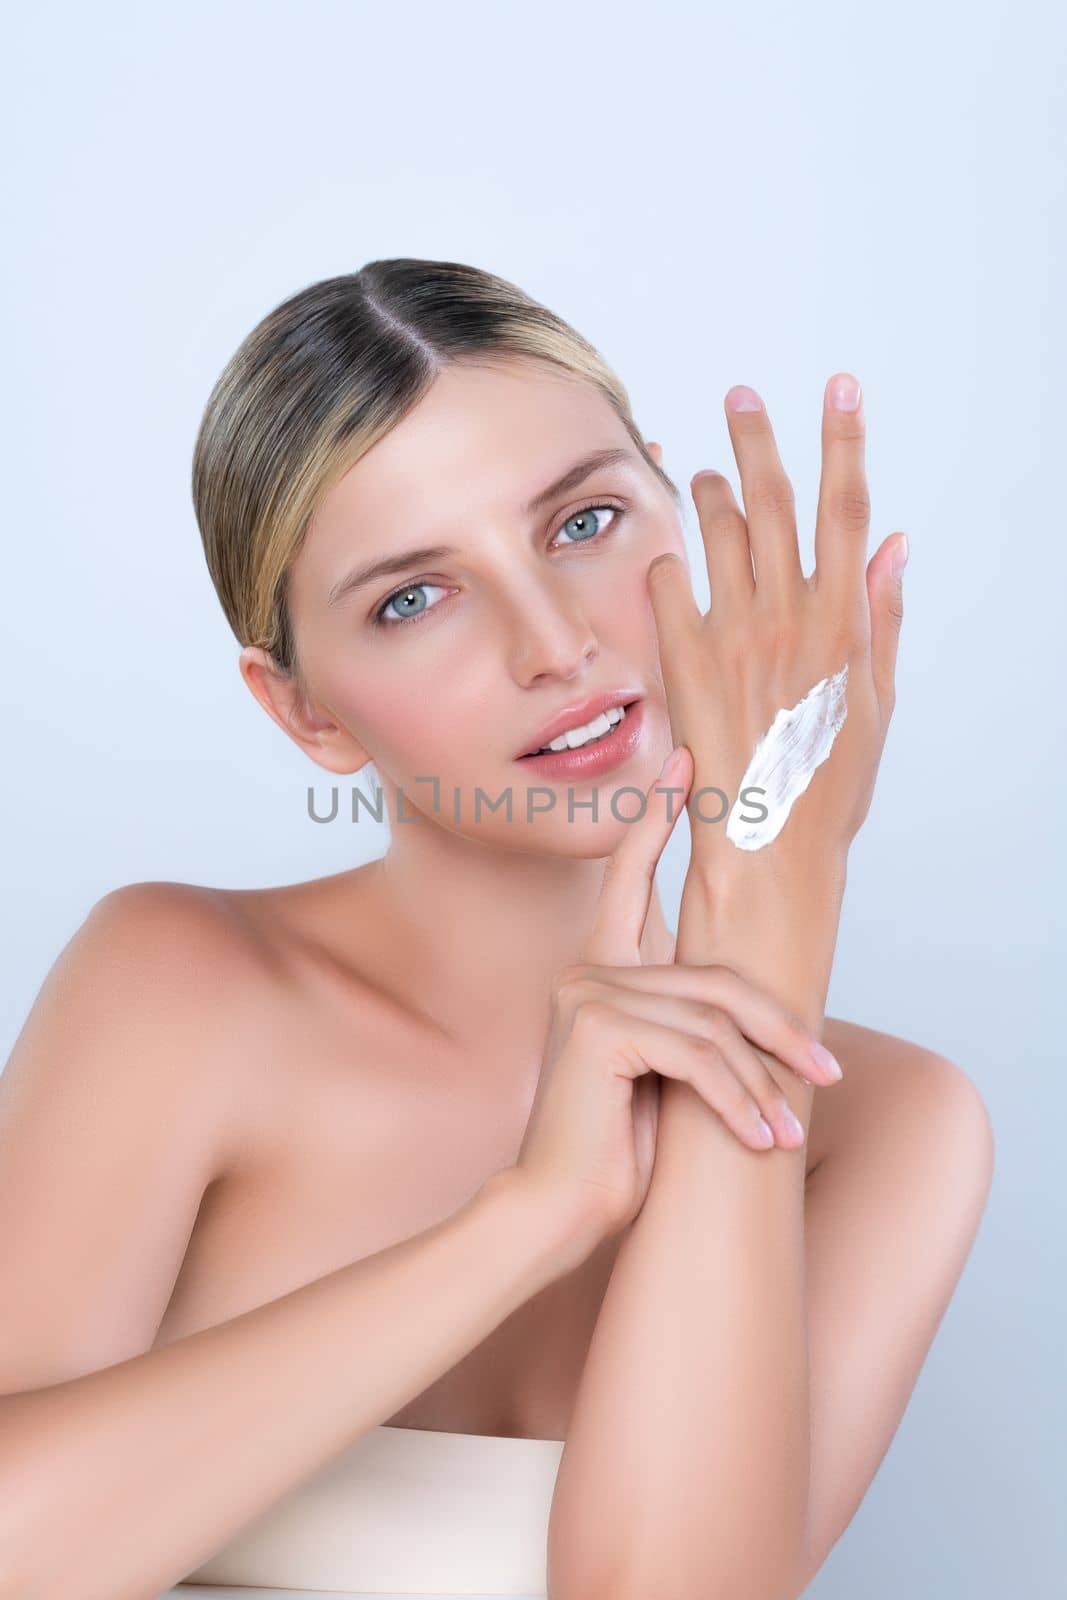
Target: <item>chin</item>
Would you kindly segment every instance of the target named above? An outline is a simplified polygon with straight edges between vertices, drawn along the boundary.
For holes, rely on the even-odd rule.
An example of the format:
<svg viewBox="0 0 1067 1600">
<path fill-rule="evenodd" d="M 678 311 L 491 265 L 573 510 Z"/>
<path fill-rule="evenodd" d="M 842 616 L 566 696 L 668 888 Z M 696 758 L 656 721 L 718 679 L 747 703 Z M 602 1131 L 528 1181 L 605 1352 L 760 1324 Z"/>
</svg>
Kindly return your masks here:
<svg viewBox="0 0 1067 1600">
<path fill-rule="evenodd" d="M 529 824 L 517 822 L 507 836 L 515 847 L 533 854 L 564 859 L 602 859 L 611 855 L 623 841 L 628 825 L 602 809 L 599 820 L 594 823 L 589 813 L 575 818 L 573 824 L 566 820 L 565 802 L 561 815 L 543 814 Z M 636 808 L 636 797 L 626 795 L 623 804 L 627 801 Z"/>
</svg>

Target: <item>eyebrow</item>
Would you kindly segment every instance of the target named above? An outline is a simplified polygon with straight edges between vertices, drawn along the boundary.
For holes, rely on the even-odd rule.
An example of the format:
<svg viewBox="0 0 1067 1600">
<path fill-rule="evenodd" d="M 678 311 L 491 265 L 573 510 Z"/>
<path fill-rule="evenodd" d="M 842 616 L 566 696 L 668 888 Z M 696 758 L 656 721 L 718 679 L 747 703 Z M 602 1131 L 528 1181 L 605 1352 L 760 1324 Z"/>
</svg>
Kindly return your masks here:
<svg viewBox="0 0 1067 1600">
<path fill-rule="evenodd" d="M 435 545 L 415 548 L 375 560 L 351 570 L 332 587 L 327 599 L 327 606 L 333 606 L 349 593 L 381 577 L 397 574 L 419 565 L 457 553 L 452 546 Z M 548 502 L 578 486 L 596 471 L 607 466 L 626 464 L 637 465 L 637 458 L 632 450 L 624 447 L 614 447 L 596 451 L 578 461 L 552 483 L 535 495 L 522 509 L 523 516 L 532 516 Z"/>
</svg>

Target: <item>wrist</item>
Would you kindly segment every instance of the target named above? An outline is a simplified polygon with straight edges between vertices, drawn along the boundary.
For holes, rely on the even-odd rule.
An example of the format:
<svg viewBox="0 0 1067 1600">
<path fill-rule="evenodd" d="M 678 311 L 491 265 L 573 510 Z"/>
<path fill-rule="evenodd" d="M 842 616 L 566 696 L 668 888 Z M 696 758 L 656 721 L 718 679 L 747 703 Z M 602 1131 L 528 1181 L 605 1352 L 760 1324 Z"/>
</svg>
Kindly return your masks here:
<svg viewBox="0 0 1067 1600">
<path fill-rule="evenodd" d="M 737 862 L 727 862 L 714 872 L 704 863 L 691 862 L 682 894 L 675 954 L 677 963 L 698 965 L 722 962 L 787 1005 L 818 1038 L 821 1034 L 846 878 L 845 857 L 805 863 L 803 872 L 792 861 L 757 861 L 760 852 L 750 852 Z"/>
<path fill-rule="evenodd" d="M 495 1171 L 483 1184 L 478 1193 L 479 1200 L 506 1216 L 509 1234 L 528 1265 L 534 1292 L 572 1271 L 586 1259 L 599 1241 L 588 1219 L 580 1215 L 559 1191 L 530 1177 L 521 1167 L 512 1165 Z"/>
<path fill-rule="evenodd" d="M 766 904 L 801 910 L 808 904 L 840 906 L 847 879 L 848 848 L 825 845 L 816 850 L 806 850 L 804 854 L 776 849 L 775 842 L 757 851 L 743 851 L 732 845 L 713 852 L 693 852 L 686 878 L 686 892 L 692 884 L 694 894 L 712 914 L 720 912 L 734 920 L 743 906 Z"/>
</svg>

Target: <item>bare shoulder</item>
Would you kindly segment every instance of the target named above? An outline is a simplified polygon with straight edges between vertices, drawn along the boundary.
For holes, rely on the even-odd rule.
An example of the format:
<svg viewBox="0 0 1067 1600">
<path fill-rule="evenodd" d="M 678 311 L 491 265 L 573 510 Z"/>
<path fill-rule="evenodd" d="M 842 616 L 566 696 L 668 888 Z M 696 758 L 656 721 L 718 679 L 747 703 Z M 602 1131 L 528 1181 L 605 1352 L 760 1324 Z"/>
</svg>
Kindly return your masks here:
<svg viewBox="0 0 1067 1600">
<path fill-rule="evenodd" d="M 238 1027 L 250 1025 L 275 994 L 282 995 L 284 974 L 291 963 L 281 908 L 287 889 L 242 891 L 174 881 L 148 881 L 126 884 L 105 895 L 95 904 L 83 927 L 86 943 L 92 942 L 97 962 L 106 962 L 114 972 L 124 963 L 152 986 L 145 998 L 189 1004 L 187 1015 L 203 1033 L 234 1033 Z M 259 915 L 249 914 L 253 897 L 263 908 Z"/>
<path fill-rule="evenodd" d="M 137 882 L 118 887 L 96 901 L 60 951 L 46 976 L 39 998 L 59 999 L 74 987 L 92 989 L 102 1011 L 110 1009 L 110 1003 L 126 1005 L 138 1000 L 146 1004 L 201 998 L 207 1008 L 211 994 L 228 983 L 248 985 L 254 968 L 255 950 L 242 921 L 220 892 L 177 882 Z M 176 1024 L 189 1013 L 174 1014 Z"/>
<path fill-rule="evenodd" d="M 250 1050 L 234 1047 L 263 1029 L 264 999 L 270 987 L 269 967 L 260 943 L 225 893 L 196 885 L 161 881 L 123 884 L 97 900 L 56 957 L 27 1016 L 0 1081 L 9 1100 L 31 1076 L 38 1085 L 46 1078 L 65 1093 L 74 1073 L 85 1076 L 97 1050 L 108 1052 L 109 1085 L 114 1091 L 141 1079 L 144 1093 L 179 1093 L 178 1084 L 186 1086 L 190 1099 L 199 1098 L 202 1114 L 223 1119 L 240 1106 Z M 218 1126 L 218 1161 L 225 1161 L 230 1129 L 221 1119 Z"/>
<path fill-rule="evenodd" d="M 112 973 L 124 964 L 148 1000 L 157 1025 L 174 1022 L 231 1088 L 234 1108 L 235 1167 L 273 1127 L 278 1110 L 289 1104 L 293 1093 L 305 1094 L 313 1060 L 326 1059 L 339 1037 L 346 1042 L 346 1070 L 352 1075 L 362 1060 L 361 1046 L 370 1019 L 382 1013 L 381 999 L 370 972 L 375 920 L 364 915 L 366 870 L 359 868 L 332 876 L 252 889 L 227 889 L 177 882 L 141 882 L 120 887 L 97 903 L 86 925 Z"/>
<path fill-rule="evenodd" d="M 267 948 L 229 891 L 180 882 L 150 881 L 122 885 L 97 900 L 63 954 L 69 963 L 76 960 L 124 987 L 128 999 L 138 992 L 145 1003 L 193 1005 L 172 1019 L 178 1024 L 183 1018 L 207 1026 L 222 1019 L 217 1003 L 224 995 L 228 1003 L 227 1015 L 236 1022 L 242 1004 L 262 995 L 263 983 L 270 966 Z"/>
<path fill-rule="evenodd" d="M 94 903 L 75 937 L 85 948 L 108 949 L 113 941 L 144 949 L 149 958 L 155 951 L 186 941 L 192 950 L 209 945 L 234 942 L 240 924 L 225 891 L 177 881 L 145 881 L 124 884 L 106 893 Z"/>
<path fill-rule="evenodd" d="M 114 890 L 96 902 L 60 951 L 35 998 L 0 1078 L 0 1279 L 8 1291 L 0 1336 L 0 1392 L 11 1392 L 87 1372 L 147 1349 L 173 1288 L 204 1194 L 242 1158 L 254 1096 L 248 1093 L 258 1042 L 269 1033 L 268 984 L 259 954 L 225 900 L 191 885 L 140 882 Z"/>
<path fill-rule="evenodd" d="M 965 1065 L 936 1048 L 843 1018 L 826 1016 L 822 1038 L 841 1063 L 844 1075 L 841 1083 L 815 1095 L 814 1105 L 825 1135 L 847 1135 L 848 1126 L 857 1118 L 888 1117 L 896 1111 L 903 1117 L 913 1117 L 917 1109 L 966 1142 L 990 1165 L 993 1157 L 993 1131 L 989 1112 L 982 1093 Z"/>
<path fill-rule="evenodd" d="M 851 1064 L 854 1073 L 866 1079 L 889 1076 L 900 1086 L 907 1080 L 934 1083 L 965 1098 L 979 1093 L 965 1067 L 933 1047 L 843 1018 L 826 1016 L 822 1039 L 846 1068 Z"/>
</svg>

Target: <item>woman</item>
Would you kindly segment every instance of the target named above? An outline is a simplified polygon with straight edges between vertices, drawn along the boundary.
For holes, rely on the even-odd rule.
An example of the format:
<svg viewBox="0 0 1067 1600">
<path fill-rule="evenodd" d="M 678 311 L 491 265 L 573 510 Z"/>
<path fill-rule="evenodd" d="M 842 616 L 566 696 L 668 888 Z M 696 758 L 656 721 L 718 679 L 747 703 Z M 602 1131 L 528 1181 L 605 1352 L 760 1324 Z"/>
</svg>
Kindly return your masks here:
<svg viewBox="0 0 1067 1600">
<path fill-rule="evenodd" d="M 207 559 L 251 692 L 302 751 L 373 803 L 372 762 L 394 827 L 383 858 L 325 879 L 249 892 L 158 882 L 120 887 L 97 903 L 49 973 L 2 1079 L 5 1320 L 0 1359 L 0 1483 L 5 1592 L 147 1596 L 180 1579 L 378 1592 L 799 1595 L 851 1518 L 889 1444 L 974 1239 L 992 1175 L 986 1107 L 960 1067 L 924 1047 L 823 1014 L 850 843 L 866 815 L 893 701 L 902 536 L 889 536 L 868 564 L 863 409 L 848 373 L 827 384 L 815 575 L 800 570 L 791 494 L 759 396 L 739 385 L 726 398 L 745 511 L 716 472 L 692 479 L 714 602 L 703 618 L 690 588 L 677 489 L 633 420 L 625 390 L 587 341 L 508 282 L 456 262 L 381 260 L 293 295 L 252 330 L 214 387 L 196 443 L 192 490 Z M 666 926 L 652 874 L 684 799 L 693 837 L 676 943 Z"/>
</svg>

